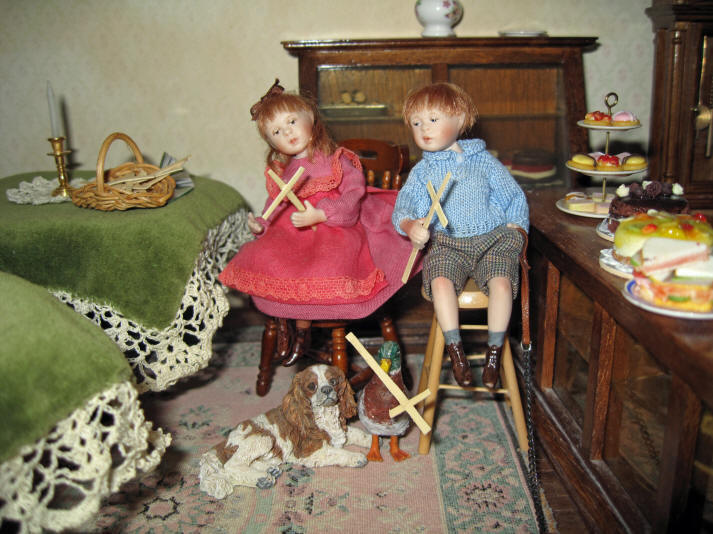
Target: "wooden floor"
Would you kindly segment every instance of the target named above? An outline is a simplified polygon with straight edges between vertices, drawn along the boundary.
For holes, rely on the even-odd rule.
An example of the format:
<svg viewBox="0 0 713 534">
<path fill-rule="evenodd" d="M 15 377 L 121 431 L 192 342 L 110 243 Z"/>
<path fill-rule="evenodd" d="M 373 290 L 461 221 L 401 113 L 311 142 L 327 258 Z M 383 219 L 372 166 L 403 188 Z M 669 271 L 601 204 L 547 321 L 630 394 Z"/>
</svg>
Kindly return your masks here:
<svg viewBox="0 0 713 534">
<path fill-rule="evenodd" d="M 432 306 L 420 296 L 419 278 L 413 280 L 388 303 L 394 319 L 399 337 L 406 351 L 412 353 L 423 353 L 432 317 Z M 557 526 L 557 532 L 568 533 L 586 534 L 592 531 L 577 508 L 542 449 L 536 442 L 537 468 L 541 483 L 547 502 L 552 510 Z M 230 327 L 231 323 L 238 325 L 258 325 L 263 323 L 265 317 L 251 306 L 249 302 L 231 293 L 231 311 L 225 321 L 225 326 Z M 378 339 L 378 327 L 374 320 L 355 325 L 354 330 L 359 332 L 359 336 L 369 349 L 369 341 Z"/>
</svg>

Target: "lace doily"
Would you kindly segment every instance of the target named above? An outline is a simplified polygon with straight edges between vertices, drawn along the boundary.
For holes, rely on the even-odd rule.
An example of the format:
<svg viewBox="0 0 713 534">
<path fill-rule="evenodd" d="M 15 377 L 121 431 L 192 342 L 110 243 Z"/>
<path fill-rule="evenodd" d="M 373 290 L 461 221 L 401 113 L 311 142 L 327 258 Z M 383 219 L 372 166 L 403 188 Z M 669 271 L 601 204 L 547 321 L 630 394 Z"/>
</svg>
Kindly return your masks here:
<svg viewBox="0 0 713 534">
<path fill-rule="evenodd" d="M 49 180 L 41 176 L 36 176 L 29 182 L 21 181 L 17 188 L 7 189 L 6 196 L 9 201 L 19 204 L 29 204 L 38 205 L 50 203 L 58 203 L 72 200 L 68 197 L 58 196 L 52 196 L 52 192 L 58 187 L 59 183 L 57 178 Z M 76 178 L 71 180 L 69 185 L 74 188 L 79 188 L 86 184 L 87 180 L 80 178 Z"/>
<path fill-rule="evenodd" d="M 157 466 L 172 438 L 160 429 L 152 429 L 152 423 L 145 421 L 135 386 L 129 382 L 122 382 L 97 395 L 56 425 L 46 437 L 21 448 L 18 455 L 0 465 L 0 522 L 5 519 L 19 523 L 21 533 L 28 532 L 57 531 L 78 526 L 97 512 L 103 498 L 118 490 L 123 483 L 135 477 L 138 471 L 147 472 Z"/>
<path fill-rule="evenodd" d="M 163 391 L 182 378 L 189 376 L 207 366 L 212 354 L 212 338 L 227 314 L 229 307 L 224 288 L 216 278 L 241 245 L 252 238 L 247 223 L 247 213 L 242 210 L 229 216 L 216 228 L 209 231 L 186 287 L 180 306 L 171 325 L 163 330 L 149 329 L 125 317 L 107 305 L 98 304 L 85 299 L 77 298 L 64 291 L 51 291 L 57 298 L 97 324 L 119 347 L 127 358 L 134 372 L 139 391 Z"/>
</svg>

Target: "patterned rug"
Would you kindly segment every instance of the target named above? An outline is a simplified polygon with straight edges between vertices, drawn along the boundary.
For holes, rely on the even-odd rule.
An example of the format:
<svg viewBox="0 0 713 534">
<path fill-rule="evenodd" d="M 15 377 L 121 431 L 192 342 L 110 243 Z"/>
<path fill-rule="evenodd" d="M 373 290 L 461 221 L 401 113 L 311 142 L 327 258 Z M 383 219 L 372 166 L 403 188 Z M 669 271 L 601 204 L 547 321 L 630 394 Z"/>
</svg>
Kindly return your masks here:
<svg viewBox="0 0 713 534">
<path fill-rule="evenodd" d="M 147 418 L 173 435 L 173 442 L 156 471 L 127 484 L 104 503 L 97 518 L 80 532 L 143 533 L 274 533 L 383 532 L 394 533 L 485 532 L 537 532 L 533 503 L 528 495 L 522 459 L 516 447 L 508 411 L 503 403 L 460 393 L 443 393 L 430 454 L 417 455 L 418 427 L 412 426 L 400 444 L 413 457 L 396 464 L 388 453 L 388 443 L 382 443 L 383 462 L 356 469 L 334 467 L 310 468 L 288 464 L 275 487 L 267 490 L 240 488 L 221 502 L 210 497 L 198 488 L 198 464 L 201 454 L 215 444 L 240 421 L 278 405 L 297 369 L 278 367 L 269 395 L 261 398 L 255 394 L 259 341 L 237 341 L 215 344 L 215 355 L 210 366 L 198 375 L 174 387 L 169 393 L 143 395 L 142 402 Z M 412 376 L 417 377 L 421 356 L 408 354 L 406 358 Z"/>
</svg>

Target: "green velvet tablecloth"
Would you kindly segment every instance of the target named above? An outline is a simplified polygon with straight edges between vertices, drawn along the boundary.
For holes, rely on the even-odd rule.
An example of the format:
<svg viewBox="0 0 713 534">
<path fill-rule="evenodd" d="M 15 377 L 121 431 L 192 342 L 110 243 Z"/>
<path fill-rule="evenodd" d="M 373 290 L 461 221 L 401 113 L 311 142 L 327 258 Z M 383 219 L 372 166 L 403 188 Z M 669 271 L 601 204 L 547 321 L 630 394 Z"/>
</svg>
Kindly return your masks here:
<svg viewBox="0 0 713 534">
<path fill-rule="evenodd" d="M 15 274 L 49 289 L 66 291 L 78 297 L 109 305 L 128 318 L 149 327 L 162 328 L 171 323 L 179 306 L 185 287 L 207 232 L 231 214 L 246 206 L 243 197 L 228 185 L 208 178 L 194 177 L 195 189 L 161 208 L 106 212 L 78 207 L 70 202 L 40 205 L 15 204 L 7 200 L 6 190 L 40 175 L 48 179 L 56 179 L 56 172 L 32 172 L 0 179 L 0 270 Z M 92 178 L 91 172 L 75 172 L 72 177 Z"/>
<path fill-rule="evenodd" d="M 2 338 L 0 349 L 0 463 L 17 454 L 19 447 L 45 436 L 54 425 L 99 392 L 121 381 L 131 380 L 131 370 L 125 358 L 115 345 L 101 330 L 54 297 L 44 288 L 12 275 L 0 272 L 0 328 Z"/>
</svg>

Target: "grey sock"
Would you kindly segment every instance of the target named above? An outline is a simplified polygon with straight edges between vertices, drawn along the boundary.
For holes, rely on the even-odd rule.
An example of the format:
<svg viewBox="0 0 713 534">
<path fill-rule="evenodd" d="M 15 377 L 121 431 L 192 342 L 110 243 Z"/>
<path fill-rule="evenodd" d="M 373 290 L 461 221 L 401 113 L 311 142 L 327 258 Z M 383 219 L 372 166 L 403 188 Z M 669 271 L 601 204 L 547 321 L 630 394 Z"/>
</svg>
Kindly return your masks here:
<svg viewBox="0 0 713 534">
<path fill-rule="evenodd" d="M 501 347 L 504 343 L 506 332 L 494 332 L 488 331 L 488 345 L 491 346 L 495 345 L 495 346 Z"/>
<path fill-rule="evenodd" d="M 459 329 L 455 329 L 444 332 L 445 344 L 449 345 L 453 343 L 457 343 L 461 341 L 461 337 L 460 334 Z"/>
</svg>

